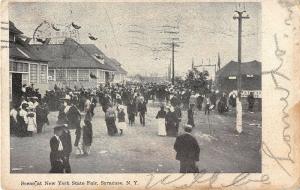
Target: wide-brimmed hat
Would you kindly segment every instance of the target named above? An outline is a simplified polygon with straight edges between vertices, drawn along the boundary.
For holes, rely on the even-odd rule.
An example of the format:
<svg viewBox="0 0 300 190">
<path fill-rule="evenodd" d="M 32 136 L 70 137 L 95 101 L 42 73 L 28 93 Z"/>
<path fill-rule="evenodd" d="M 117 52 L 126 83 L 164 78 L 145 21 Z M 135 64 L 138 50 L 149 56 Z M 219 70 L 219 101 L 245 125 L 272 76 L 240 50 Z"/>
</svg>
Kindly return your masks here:
<svg viewBox="0 0 300 190">
<path fill-rule="evenodd" d="M 188 124 L 186 124 L 185 123 L 184 128 L 191 129 L 193 128 L 193 126 Z"/>
</svg>

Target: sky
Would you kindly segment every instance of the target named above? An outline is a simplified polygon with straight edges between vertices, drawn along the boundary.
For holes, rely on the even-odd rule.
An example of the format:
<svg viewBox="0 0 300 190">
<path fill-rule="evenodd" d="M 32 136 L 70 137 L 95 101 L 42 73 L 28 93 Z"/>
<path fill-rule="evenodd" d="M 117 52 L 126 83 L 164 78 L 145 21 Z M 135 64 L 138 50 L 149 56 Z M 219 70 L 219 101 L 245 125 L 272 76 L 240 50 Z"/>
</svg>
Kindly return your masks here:
<svg viewBox="0 0 300 190">
<path fill-rule="evenodd" d="M 9 4 L 9 19 L 27 36 L 32 37 L 33 33 L 37 26 L 45 20 L 48 22 L 60 27 L 64 27 L 73 22 L 82 27 L 78 30 L 79 34 L 78 41 L 83 44 L 94 44 L 108 56 L 117 59 L 128 72 L 129 75 L 138 74 L 147 75 L 154 74 L 162 76 L 167 73 L 171 57 L 171 47 L 170 42 L 174 40 L 179 43 L 179 47 L 175 47 L 175 74 L 183 76 L 190 69 L 193 59 L 195 65 L 208 64 L 216 64 L 218 59 L 218 53 L 220 54 L 221 66 L 223 66 L 231 60 L 237 60 L 237 37 L 238 23 L 233 18 L 235 10 L 246 10 L 250 19 L 243 19 L 242 58 L 243 62 L 261 59 L 261 7 L 260 3 L 253 2 L 249 3 L 219 3 L 215 2 L 163 3 L 135 2 L 137 3 L 121 3 L 117 2 L 111 3 L 50 3 L 46 2 L 30 3 L 15 2 Z M 214 68 L 204 68 L 208 70 L 212 77 L 214 76 Z M 89 33 L 98 39 L 94 41 L 89 39 Z M 42 28 L 43 32 L 48 35 L 48 29 Z"/>
</svg>

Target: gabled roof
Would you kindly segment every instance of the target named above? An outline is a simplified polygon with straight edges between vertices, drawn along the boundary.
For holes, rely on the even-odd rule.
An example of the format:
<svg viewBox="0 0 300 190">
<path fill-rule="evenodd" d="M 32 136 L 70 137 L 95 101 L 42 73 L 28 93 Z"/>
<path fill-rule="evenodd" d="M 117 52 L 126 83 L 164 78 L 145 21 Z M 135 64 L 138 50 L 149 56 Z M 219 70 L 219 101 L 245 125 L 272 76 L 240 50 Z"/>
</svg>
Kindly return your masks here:
<svg viewBox="0 0 300 190">
<path fill-rule="evenodd" d="M 241 63 L 241 74 L 244 75 L 261 75 L 261 62 L 255 60 L 250 62 L 245 62 Z M 238 62 L 232 61 L 230 61 L 230 62 L 220 69 L 216 74 L 217 77 L 221 77 L 236 76 L 238 75 Z"/>
<path fill-rule="evenodd" d="M 118 72 L 121 74 L 127 74 L 127 71 L 121 67 L 121 63 L 119 63 L 116 59 L 112 58 L 110 58 L 111 62 L 111 66 L 115 68 L 117 71 Z"/>
<path fill-rule="evenodd" d="M 16 28 L 13 22 L 9 21 L 9 32 L 17 35 L 19 34 L 23 34 L 23 32 L 22 32 L 18 29 Z"/>
<path fill-rule="evenodd" d="M 28 44 L 23 41 L 22 39 L 16 38 L 15 42 L 10 42 L 9 45 L 9 58 L 13 59 L 22 60 L 32 61 L 39 62 L 46 62 L 48 61 L 38 56 L 34 51 L 31 45 Z"/>
<path fill-rule="evenodd" d="M 37 44 L 33 45 L 35 52 L 45 59 L 49 61 L 49 67 L 52 68 L 90 68 L 107 70 L 112 71 L 116 70 L 107 64 L 103 64 L 95 58 L 91 52 L 87 49 L 85 45 L 82 45 L 70 38 L 66 38 L 62 44 Z M 95 46 L 99 51 L 99 49 Z"/>
<path fill-rule="evenodd" d="M 110 58 L 108 57 L 99 49 L 93 44 L 82 44 L 82 45 L 90 54 L 95 55 L 103 55 L 105 64 L 109 65 L 111 67 L 117 72 L 121 74 L 127 74 L 127 71 L 126 71 L 122 68 L 120 63 L 116 60 L 114 58 Z"/>
</svg>

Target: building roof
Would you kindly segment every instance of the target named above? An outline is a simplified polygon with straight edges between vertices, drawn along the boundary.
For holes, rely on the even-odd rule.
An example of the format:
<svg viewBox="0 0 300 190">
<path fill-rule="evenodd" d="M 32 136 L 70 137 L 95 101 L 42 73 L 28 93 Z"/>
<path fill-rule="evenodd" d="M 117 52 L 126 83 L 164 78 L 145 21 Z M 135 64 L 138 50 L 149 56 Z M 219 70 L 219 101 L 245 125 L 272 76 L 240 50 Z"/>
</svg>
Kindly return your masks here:
<svg viewBox="0 0 300 190">
<path fill-rule="evenodd" d="M 16 28 L 13 22 L 9 21 L 9 32 L 15 34 L 19 35 L 17 34 L 23 34 L 23 32 L 22 32 L 18 29 Z"/>
<path fill-rule="evenodd" d="M 24 34 L 19 30 L 17 29 L 13 23 L 13 22 L 10 21 L 9 24 L 9 31 L 14 34 L 11 34 L 16 36 L 15 37 L 14 41 L 10 41 L 9 44 L 9 58 L 13 59 L 30 61 L 41 62 L 47 62 L 47 60 L 43 59 L 36 54 L 33 49 L 31 45 L 28 44 L 20 38 L 18 37 L 19 35 L 14 35 L 16 34 Z"/>
<path fill-rule="evenodd" d="M 92 52 L 88 49 L 86 45 L 79 44 L 74 40 L 70 38 L 66 38 L 62 44 L 37 44 L 31 45 L 34 47 L 36 54 L 37 52 L 40 56 L 49 61 L 49 67 L 52 68 L 90 68 L 106 70 L 111 71 L 116 71 L 110 65 L 106 64 L 104 59 L 104 64 L 94 56 Z M 102 53 L 96 46 L 95 47 L 98 51 Z"/>
<path fill-rule="evenodd" d="M 112 58 L 110 58 L 110 62 L 109 63 L 112 67 L 116 69 L 118 73 L 123 74 L 125 74 L 126 76 L 127 72 L 127 71 L 121 67 L 121 65 L 116 59 Z"/>
<path fill-rule="evenodd" d="M 255 60 L 250 62 L 245 62 L 241 63 L 241 74 L 244 75 L 261 75 L 261 62 Z M 220 77 L 237 76 L 238 74 L 238 62 L 232 61 L 231 61 L 223 67 L 216 73 L 216 77 Z"/>
<path fill-rule="evenodd" d="M 104 53 L 93 44 L 82 44 L 82 45 L 90 54 L 95 55 L 102 55 L 104 56 L 104 60 L 105 64 L 109 65 L 111 67 L 118 73 L 123 74 L 127 74 L 127 71 L 124 70 L 121 66 L 121 65 L 116 59 L 107 57 Z"/>
</svg>

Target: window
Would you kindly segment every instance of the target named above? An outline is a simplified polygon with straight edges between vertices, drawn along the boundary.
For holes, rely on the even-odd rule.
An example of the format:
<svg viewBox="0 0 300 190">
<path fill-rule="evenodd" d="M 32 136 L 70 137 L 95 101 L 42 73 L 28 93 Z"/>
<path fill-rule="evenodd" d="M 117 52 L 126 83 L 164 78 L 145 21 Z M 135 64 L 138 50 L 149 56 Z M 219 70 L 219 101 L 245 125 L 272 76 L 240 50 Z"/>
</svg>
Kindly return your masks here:
<svg viewBox="0 0 300 190">
<path fill-rule="evenodd" d="M 47 83 L 47 65 L 40 65 L 40 83 Z"/>
<path fill-rule="evenodd" d="M 67 74 L 69 82 L 70 81 L 77 81 L 77 70 L 67 70 Z"/>
<path fill-rule="evenodd" d="M 29 74 L 27 74 L 23 73 L 22 76 L 22 84 L 26 84 L 29 85 Z"/>
<path fill-rule="evenodd" d="M 48 70 L 48 80 L 50 81 L 54 81 L 55 79 L 55 74 L 54 70 Z"/>
<path fill-rule="evenodd" d="M 38 81 L 38 77 L 37 74 L 38 76 L 37 68 L 37 64 L 30 64 L 30 83 L 37 83 Z"/>
<path fill-rule="evenodd" d="M 56 81 L 65 81 L 66 79 L 66 71 L 64 70 L 56 70 Z"/>
<path fill-rule="evenodd" d="M 99 81 L 98 79 L 99 82 L 104 82 L 105 76 L 105 75 L 104 71 L 100 70 L 98 70 L 98 77 Z"/>
<path fill-rule="evenodd" d="M 10 61 L 10 65 L 9 63 L 10 67 L 9 69 L 10 71 L 21 72 L 28 72 L 28 65 L 27 63 L 11 62 Z"/>
<path fill-rule="evenodd" d="M 88 81 L 89 79 L 89 70 L 77 70 L 79 71 L 78 76 L 79 81 Z"/>
</svg>

